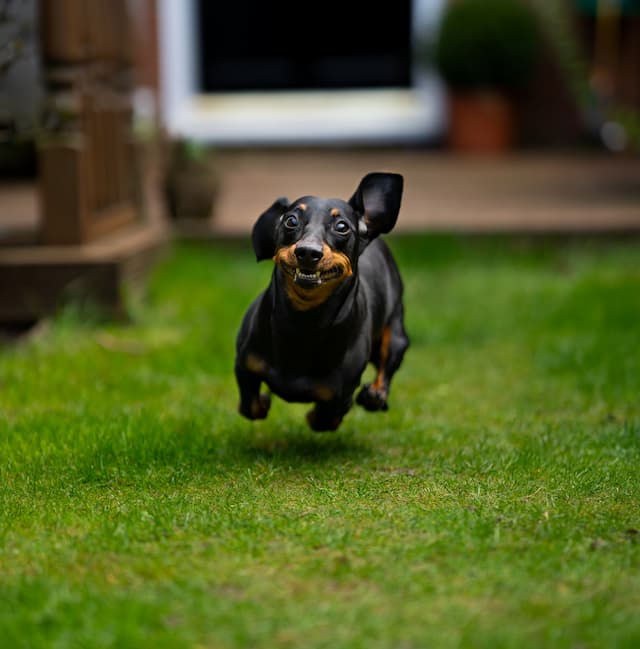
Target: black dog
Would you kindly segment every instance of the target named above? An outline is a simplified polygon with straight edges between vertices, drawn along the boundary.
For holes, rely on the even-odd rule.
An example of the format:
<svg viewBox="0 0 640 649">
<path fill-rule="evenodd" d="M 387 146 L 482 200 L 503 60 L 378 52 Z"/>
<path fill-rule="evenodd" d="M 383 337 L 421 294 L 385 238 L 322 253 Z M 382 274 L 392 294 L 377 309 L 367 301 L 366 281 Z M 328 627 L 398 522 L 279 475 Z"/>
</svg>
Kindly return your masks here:
<svg viewBox="0 0 640 649">
<path fill-rule="evenodd" d="M 356 401 L 368 410 L 386 410 L 391 378 L 399 366 L 409 343 L 403 324 L 402 283 L 398 269 L 387 246 L 377 236 L 393 229 L 399 212 L 403 183 L 402 175 L 387 173 L 371 173 L 365 176 L 349 201 L 305 196 L 292 203 L 281 197 L 260 216 L 253 229 L 252 240 L 258 262 L 272 257 L 275 263 L 272 279 L 266 291 L 255 300 L 246 313 L 238 335 L 235 371 L 240 393 L 239 413 L 250 419 L 266 418 L 270 405 L 269 394 L 259 394 L 262 381 L 277 395 L 289 402 L 315 402 L 315 407 L 306 415 L 311 428 L 316 431 L 335 430 L 352 405 L 353 396 L 368 362 L 372 362 L 378 370 L 373 384 L 364 385 Z"/>
</svg>

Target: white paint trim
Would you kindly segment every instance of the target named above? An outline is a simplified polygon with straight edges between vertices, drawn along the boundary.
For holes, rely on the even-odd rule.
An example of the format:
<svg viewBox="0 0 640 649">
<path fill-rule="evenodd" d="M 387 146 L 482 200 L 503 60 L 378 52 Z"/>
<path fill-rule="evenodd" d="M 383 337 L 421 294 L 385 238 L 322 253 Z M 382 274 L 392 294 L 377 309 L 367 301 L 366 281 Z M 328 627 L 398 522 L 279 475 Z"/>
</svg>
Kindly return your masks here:
<svg viewBox="0 0 640 649">
<path fill-rule="evenodd" d="M 407 142 L 438 137 L 443 131 L 445 113 L 443 88 L 436 74 L 414 70 L 414 87 L 407 89 L 351 90 L 274 93 L 220 93 L 204 95 L 197 93 L 197 32 L 195 22 L 196 0 L 159 0 L 160 69 L 162 110 L 165 125 L 169 134 L 222 145 L 240 144 L 321 143 L 365 144 L 391 142 Z M 437 11 L 443 0 L 414 0 L 414 14 L 419 21 L 424 21 L 425 11 Z"/>
</svg>

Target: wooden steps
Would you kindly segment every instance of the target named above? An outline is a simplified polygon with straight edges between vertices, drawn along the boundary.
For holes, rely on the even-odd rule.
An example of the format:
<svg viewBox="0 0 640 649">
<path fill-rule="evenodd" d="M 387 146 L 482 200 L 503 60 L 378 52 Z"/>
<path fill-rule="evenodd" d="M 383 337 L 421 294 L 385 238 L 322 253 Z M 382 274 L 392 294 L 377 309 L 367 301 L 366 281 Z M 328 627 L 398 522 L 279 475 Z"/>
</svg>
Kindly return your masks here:
<svg viewBox="0 0 640 649">
<path fill-rule="evenodd" d="M 168 246 L 169 230 L 161 220 L 150 220 L 149 222 L 133 224 L 99 240 L 83 244 L 59 246 L 37 245 L 15 245 L 0 247 L 0 322 L 26 322 L 39 319 L 52 313 L 69 301 L 83 301 L 91 303 L 98 310 L 112 316 L 124 315 L 126 293 L 141 292 L 148 270 Z"/>
</svg>

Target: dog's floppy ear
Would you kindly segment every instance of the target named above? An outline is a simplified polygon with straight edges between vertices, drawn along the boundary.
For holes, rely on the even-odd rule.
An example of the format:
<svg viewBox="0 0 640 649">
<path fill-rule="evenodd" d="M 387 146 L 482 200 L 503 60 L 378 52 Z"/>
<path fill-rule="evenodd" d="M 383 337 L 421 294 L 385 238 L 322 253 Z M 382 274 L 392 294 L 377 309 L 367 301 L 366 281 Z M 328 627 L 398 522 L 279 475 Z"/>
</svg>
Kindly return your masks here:
<svg viewBox="0 0 640 649">
<path fill-rule="evenodd" d="M 365 237 L 369 241 L 381 234 L 387 233 L 393 229 L 399 213 L 403 187 L 403 178 L 400 174 L 390 173 L 374 172 L 366 175 L 361 181 L 349 203 L 354 210 L 362 215 L 361 227 L 366 227 Z"/>
<path fill-rule="evenodd" d="M 279 218 L 287 208 L 289 204 L 288 198 L 280 197 L 259 217 L 254 226 L 252 232 L 252 241 L 257 261 L 273 258 L 275 252 L 275 246 L 276 226 Z"/>
</svg>

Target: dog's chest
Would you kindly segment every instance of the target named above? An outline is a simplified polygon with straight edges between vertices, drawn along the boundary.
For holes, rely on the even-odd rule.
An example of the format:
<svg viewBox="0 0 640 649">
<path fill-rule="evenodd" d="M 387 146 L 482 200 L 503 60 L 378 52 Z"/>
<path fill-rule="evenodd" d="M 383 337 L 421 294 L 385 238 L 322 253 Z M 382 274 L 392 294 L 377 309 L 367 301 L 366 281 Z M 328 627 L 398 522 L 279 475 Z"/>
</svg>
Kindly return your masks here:
<svg viewBox="0 0 640 649">
<path fill-rule="evenodd" d="M 347 391 L 352 390 L 359 377 L 358 372 L 353 370 L 361 364 L 353 361 L 358 356 L 364 356 L 356 348 L 337 345 L 327 347 L 311 341 L 304 345 L 292 347 L 281 341 L 274 346 L 269 370 L 265 381 L 273 391 L 286 400 L 303 402 L 316 401 L 328 401 L 342 395 Z"/>
</svg>

